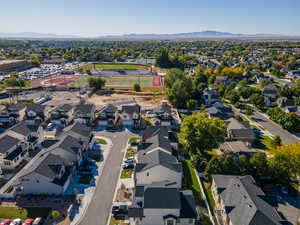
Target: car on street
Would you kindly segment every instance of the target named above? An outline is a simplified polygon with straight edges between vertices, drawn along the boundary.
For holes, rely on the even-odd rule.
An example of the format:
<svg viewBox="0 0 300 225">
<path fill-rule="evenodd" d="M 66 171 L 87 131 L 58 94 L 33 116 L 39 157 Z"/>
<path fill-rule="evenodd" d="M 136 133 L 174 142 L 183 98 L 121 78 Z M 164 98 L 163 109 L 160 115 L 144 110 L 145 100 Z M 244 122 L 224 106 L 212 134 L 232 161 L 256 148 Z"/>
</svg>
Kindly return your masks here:
<svg viewBox="0 0 300 225">
<path fill-rule="evenodd" d="M 112 214 L 115 215 L 124 215 L 128 214 L 128 206 L 126 205 L 120 205 L 118 206 L 113 206 L 112 209 Z"/>
<path fill-rule="evenodd" d="M 123 164 L 122 168 L 125 169 L 129 170 L 133 170 L 135 166 L 134 163 L 127 163 Z"/>
<path fill-rule="evenodd" d="M 135 161 L 134 157 L 129 157 L 124 159 L 124 164 L 128 163 L 127 164 L 135 163 Z"/>
</svg>

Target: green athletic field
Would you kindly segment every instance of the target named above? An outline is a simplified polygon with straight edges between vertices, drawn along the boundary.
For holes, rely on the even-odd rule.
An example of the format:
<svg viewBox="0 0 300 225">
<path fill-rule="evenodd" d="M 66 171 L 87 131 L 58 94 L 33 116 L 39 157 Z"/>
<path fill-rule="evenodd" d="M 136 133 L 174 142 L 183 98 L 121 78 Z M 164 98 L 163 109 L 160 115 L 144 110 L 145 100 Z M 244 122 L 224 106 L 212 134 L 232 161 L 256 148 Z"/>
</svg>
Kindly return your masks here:
<svg viewBox="0 0 300 225">
<path fill-rule="evenodd" d="M 132 84 L 139 83 L 142 87 L 145 86 L 153 86 L 153 77 L 148 77 L 144 76 L 140 77 L 134 76 L 127 76 L 121 77 L 113 76 L 111 77 L 101 77 L 101 78 L 106 80 L 106 86 L 116 86 L 127 87 L 131 87 L 134 85 Z M 75 81 L 70 83 L 70 84 L 68 85 L 77 87 L 84 86 L 88 85 L 88 76 L 83 76 L 81 77 Z"/>
<path fill-rule="evenodd" d="M 85 66 L 84 65 L 84 70 L 102 69 L 115 69 L 132 70 L 143 69 L 147 69 L 147 66 L 140 65 L 128 64 L 95 64 L 95 67 L 93 64 L 89 64 Z"/>
</svg>

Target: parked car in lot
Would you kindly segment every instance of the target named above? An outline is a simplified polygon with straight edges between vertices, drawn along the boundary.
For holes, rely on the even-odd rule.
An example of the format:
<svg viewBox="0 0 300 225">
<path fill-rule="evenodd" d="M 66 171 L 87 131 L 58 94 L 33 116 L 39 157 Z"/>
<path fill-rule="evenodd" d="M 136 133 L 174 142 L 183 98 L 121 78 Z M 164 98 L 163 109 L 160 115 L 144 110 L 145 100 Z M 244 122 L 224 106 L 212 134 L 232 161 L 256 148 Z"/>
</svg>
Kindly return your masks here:
<svg viewBox="0 0 300 225">
<path fill-rule="evenodd" d="M 112 214 L 115 215 L 121 215 L 128 214 L 128 206 L 126 205 L 120 205 L 118 206 L 113 206 L 112 209 Z"/>
<path fill-rule="evenodd" d="M 125 169 L 130 170 L 134 169 L 135 166 L 134 163 L 127 163 L 123 164 L 123 167 L 121 168 Z"/>
<path fill-rule="evenodd" d="M 21 225 L 22 221 L 22 220 L 18 218 L 19 219 L 15 219 L 9 224 L 12 225 Z"/>
<path fill-rule="evenodd" d="M 26 219 L 25 221 L 23 221 L 22 225 L 32 225 L 32 224 L 34 220 L 35 219 L 30 218 Z"/>
<path fill-rule="evenodd" d="M 37 218 L 33 221 L 32 225 L 40 225 L 42 220 L 43 219 L 39 217 Z"/>
<path fill-rule="evenodd" d="M 0 224 L 1 225 L 10 225 L 10 224 L 12 221 L 12 219 L 4 219 Z"/>
</svg>

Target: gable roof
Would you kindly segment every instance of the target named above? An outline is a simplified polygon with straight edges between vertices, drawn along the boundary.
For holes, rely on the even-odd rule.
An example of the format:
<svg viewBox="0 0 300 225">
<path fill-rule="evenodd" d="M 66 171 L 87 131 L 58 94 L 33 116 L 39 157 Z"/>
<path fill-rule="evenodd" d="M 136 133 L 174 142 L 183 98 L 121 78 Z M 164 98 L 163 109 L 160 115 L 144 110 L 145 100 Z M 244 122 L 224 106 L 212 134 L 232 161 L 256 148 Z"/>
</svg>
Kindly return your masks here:
<svg viewBox="0 0 300 225">
<path fill-rule="evenodd" d="M 145 129 L 140 132 L 140 136 L 150 137 L 160 134 L 158 135 L 164 136 L 168 136 L 168 132 L 170 129 L 168 127 L 164 126 L 147 126 L 146 129 Z"/>
<path fill-rule="evenodd" d="M 35 104 L 29 104 L 28 106 L 27 104 L 26 111 L 26 112 L 33 111 L 37 113 L 38 114 L 43 114 L 46 107 L 45 105 Z"/>
<path fill-rule="evenodd" d="M 9 112 L 10 111 L 19 111 L 25 108 L 27 106 L 21 103 L 17 103 L 15 104 L 14 104 L 10 106 L 7 108 Z"/>
<path fill-rule="evenodd" d="M 166 188 L 154 187 L 150 187 L 145 190 L 144 197 L 144 208 L 165 209 L 180 209 L 180 193 L 178 189 L 176 188 Z"/>
<path fill-rule="evenodd" d="M 137 104 L 133 105 L 126 105 L 122 106 L 122 110 L 121 111 L 126 113 L 130 115 L 134 114 L 135 113 L 139 114 L 140 113 L 140 109 L 141 109 L 139 105 Z"/>
<path fill-rule="evenodd" d="M 14 137 L 7 135 L 5 135 L 0 138 L 0 153 L 4 153 L 3 154 L 7 152 L 7 150 L 8 150 L 16 145 L 20 142 L 20 140 Z"/>
<path fill-rule="evenodd" d="M 92 113 L 92 111 L 94 107 L 94 105 L 86 104 L 80 104 L 75 107 L 75 112 L 77 113 L 84 114 L 88 114 Z"/>
<path fill-rule="evenodd" d="M 74 106 L 69 104 L 64 104 L 62 105 L 61 105 L 55 108 L 54 111 L 61 111 L 68 112 L 73 109 Z"/>
<path fill-rule="evenodd" d="M 216 187 L 218 189 L 225 206 L 225 210 L 230 218 L 232 224 L 237 225 L 279 225 L 282 220 L 276 210 L 264 200 L 265 195 L 261 189 L 256 185 L 254 180 L 252 176 L 239 176 L 217 175 L 212 175 L 213 180 L 215 181 Z"/>
<path fill-rule="evenodd" d="M 190 190 L 184 190 L 180 192 L 180 199 L 181 203 L 180 214 L 180 218 L 197 218 L 197 215 L 195 199 L 192 191 Z"/>
<path fill-rule="evenodd" d="M 158 134 L 154 136 L 147 139 L 143 145 L 142 144 L 141 149 L 147 152 L 157 148 L 161 148 L 167 151 L 171 154 L 172 154 L 172 146 L 169 139 L 168 140 L 168 136 L 164 136 L 160 134 Z"/>
<path fill-rule="evenodd" d="M 155 150 L 155 151 L 147 153 L 148 152 L 140 151 L 138 154 L 138 163 L 137 163 L 135 171 L 138 172 L 144 171 L 157 165 L 162 165 L 162 166 L 179 173 L 183 172 L 182 171 L 182 164 L 178 162 L 176 158 L 172 155 L 161 150 Z"/>
<path fill-rule="evenodd" d="M 70 134 L 72 132 L 83 137 L 89 137 L 92 131 L 92 129 L 86 125 L 78 122 L 77 122 L 68 130 Z"/>
<path fill-rule="evenodd" d="M 22 121 L 15 126 L 10 129 L 15 132 L 24 135 L 22 136 L 26 136 L 33 132 L 37 132 L 39 128 L 39 126 L 32 125 L 28 125 L 25 121 Z"/>
<path fill-rule="evenodd" d="M 251 148 L 246 145 L 245 142 L 239 141 L 229 141 L 231 142 L 226 142 L 222 143 L 219 147 L 219 150 L 223 153 L 256 153 L 260 151 Z"/>
<path fill-rule="evenodd" d="M 255 135 L 253 131 L 250 129 L 231 129 L 230 132 L 233 138 L 248 138 L 255 139 Z"/>
<path fill-rule="evenodd" d="M 73 154 L 77 154 L 77 153 L 82 146 L 79 142 L 79 140 L 69 135 L 68 135 L 64 137 L 61 142 L 59 142 L 57 147 L 62 148 L 62 149 L 67 151 Z"/>
</svg>

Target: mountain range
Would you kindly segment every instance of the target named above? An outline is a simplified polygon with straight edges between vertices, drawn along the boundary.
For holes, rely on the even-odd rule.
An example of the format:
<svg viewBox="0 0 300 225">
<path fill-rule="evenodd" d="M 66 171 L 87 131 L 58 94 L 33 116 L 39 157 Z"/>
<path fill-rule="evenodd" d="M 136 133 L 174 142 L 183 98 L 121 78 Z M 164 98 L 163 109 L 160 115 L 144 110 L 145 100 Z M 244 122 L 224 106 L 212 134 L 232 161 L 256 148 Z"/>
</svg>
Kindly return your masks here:
<svg viewBox="0 0 300 225">
<path fill-rule="evenodd" d="M 185 33 L 163 34 L 137 34 L 135 33 L 119 35 L 109 35 L 94 37 L 87 37 L 72 35 L 61 35 L 57 34 L 37 33 L 28 32 L 18 33 L 0 33 L 0 38 L 29 38 L 44 39 L 42 38 L 57 39 L 61 38 L 68 39 L 84 38 L 97 39 L 186 39 L 209 38 L 248 38 L 246 37 L 253 38 L 282 37 L 291 37 L 287 35 L 267 34 L 244 34 L 238 33 L 222 32 L 211 30 L 205 30 L 207 31 L 193 32 Z"/>
</svg>

